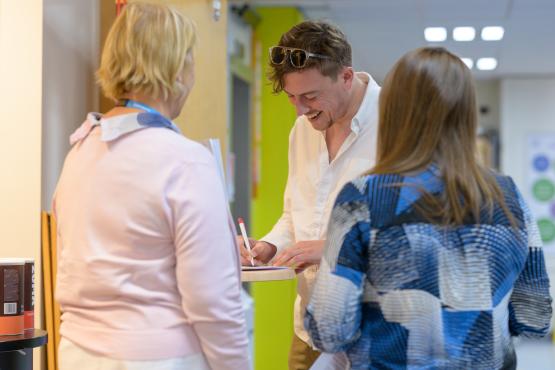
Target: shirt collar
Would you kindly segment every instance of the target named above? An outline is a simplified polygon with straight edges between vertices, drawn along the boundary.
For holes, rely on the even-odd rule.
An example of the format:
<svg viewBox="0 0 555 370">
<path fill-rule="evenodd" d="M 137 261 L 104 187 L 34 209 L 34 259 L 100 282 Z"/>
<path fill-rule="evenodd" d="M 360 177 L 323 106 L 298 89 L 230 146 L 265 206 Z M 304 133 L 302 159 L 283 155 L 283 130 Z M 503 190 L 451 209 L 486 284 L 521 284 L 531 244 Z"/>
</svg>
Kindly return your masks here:
<svg viewBox="0 0 555 370">
<path fill-rule="evenodd" d="M 147 112 L 134 113 L 115 116 L 104 119 L 101 113 L 92 112 L 87 115 L 85 122 L 70 136 L 70 144 L 72 145 L 86 138 L 93 129 L 97 126 L 101 126 L 101 141 L 109 142 L 117 139 L 123 135 L 142 129 L 149 127 L 161 127 L 168 128 L 180 134 L 179 128 L 172 122 L 163 116 Z"/>
<path fill-rule="evenodd" d="M 363 129 L 363 125 L 371 121 L 368 119 L 370 115 L 375 113 L 376 107 L 375 103 L 378 99 L 380 88 L 373 78 L 368 73 L 364 72 L 357 72 L 357 76 L 367 85 L 364 97 L 358 110 L 351 122 L 351 129 L 354 133 L 358 135 L 361 130 Z"/>
</svg>

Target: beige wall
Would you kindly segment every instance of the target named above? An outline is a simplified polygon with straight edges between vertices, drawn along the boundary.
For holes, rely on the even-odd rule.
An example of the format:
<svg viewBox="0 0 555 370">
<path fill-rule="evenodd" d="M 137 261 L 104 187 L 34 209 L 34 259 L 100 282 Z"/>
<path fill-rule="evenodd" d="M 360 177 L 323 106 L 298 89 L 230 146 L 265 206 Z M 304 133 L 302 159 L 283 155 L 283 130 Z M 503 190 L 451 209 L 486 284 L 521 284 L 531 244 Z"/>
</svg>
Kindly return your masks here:
<svg viewBox="0 0 555 370">
<path fill-rule="evenodd" d="M 98 65 L 100 62 L 100 57 L 103 46 L 108 33 L 110 28 L 114 21 L 116 17 L 116 6 L 114 0 L 100 0 L 100 11 L 99 54 L 97 57 Z M 98 90 L 99 96 L 99 112 L 107 112 L 114 106 L 114 102 L 105 98 L 100 89 Z"/>
<path fill-rule="evenodd" d="M 41 146 L 42 62 L 43 0 L 0 0 L 0 78 L 1 83 L 0 102 L 0 171 L 2 178 L 0 182 L 0 257 L 34 257 L 40 267 L 40 219 L 41 185 Z M 35 317 L 37 326 L 39 324 L 41 300 L 40 294 L 36 294 L 35 306 L 37 310 Z M 36 288 L 41 286 L 40 269 L 36 268 Z M 40 356 L 35 355 L 35 369 L 39 368 Z"/>
<path fill-rule="evenodd" d="M 42 190 L 42 209 L 49 211 L 51 207 L 51 199 L 66 155 L 70 148 L 68 137 L 84 120 L 88 111 L 97 111 L 99 94 L 94 79 L 94 73 L 98 65 L 100 18 L 99 0 L 43 0 L 43 79 L 42 83 L 43 97 L 43 104 Z"/>
<path fill-rule="evenodd" d="M 186 136 L 195 139 L 203 139 L 211 137 L 220 138 L 223 152 L 226 153 L 228 141 L 228 132 L 227 128 L 228 116 L 228 82 L 226 45 L 227 15 L 227 1 L 222 1 L 222 12 L 220 20 L 216 22 L 212 17 L 212 1 L 200 0 L 191 0 L 187 1 L 177 1 L 184 14 L 194 19 L 198 27 L 198 45 L 195 51 L 196 75 L 196 83 L 181 115 L 176 121 Z"/>
</svg>

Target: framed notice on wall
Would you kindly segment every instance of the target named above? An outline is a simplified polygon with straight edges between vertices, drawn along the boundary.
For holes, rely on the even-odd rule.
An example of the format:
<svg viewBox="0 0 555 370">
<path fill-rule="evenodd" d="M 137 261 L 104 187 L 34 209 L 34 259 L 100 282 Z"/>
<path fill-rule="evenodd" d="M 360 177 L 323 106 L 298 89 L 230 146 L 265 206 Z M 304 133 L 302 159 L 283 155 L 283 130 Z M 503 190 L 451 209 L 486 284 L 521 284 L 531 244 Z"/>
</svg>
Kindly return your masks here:
<svg viewBox="0 0 555 370">
<path fill-rule="evenodd" d="M 555 133 L 540 133 L 528 136 L 528 158 L 526 178 L 527 191 L 524 195 L 528 202 L 531 210 L 537 221 L 542 239 L 544 244 L 544 250 L 547 255 L 555 256 Z"/>
</svg>

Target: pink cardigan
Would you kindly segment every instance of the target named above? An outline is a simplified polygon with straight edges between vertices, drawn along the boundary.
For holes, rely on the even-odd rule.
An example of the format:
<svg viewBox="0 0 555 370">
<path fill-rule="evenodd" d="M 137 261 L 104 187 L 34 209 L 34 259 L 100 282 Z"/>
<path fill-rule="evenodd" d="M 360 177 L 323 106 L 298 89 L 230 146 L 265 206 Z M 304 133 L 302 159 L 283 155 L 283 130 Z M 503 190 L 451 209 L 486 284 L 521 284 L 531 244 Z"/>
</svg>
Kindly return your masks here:
<svg viewBox="0 0 555 370">
<path fill-rule="evenodd" d="M 89 114 L 86 121 L 72 137 L 74 144 L 66 159 L 54 198 L 53 208 L 58 224 L 58 268 L 56 296 L 62 310 L 61 335 L 94 354 L 116 359 L 137 360 L 151 360 L 177 357 L 203 352 L 213 370 L 249 369 L 246 328 L 240 297 L 239 262 L 224 195 L 213 158 L 205 148 L 167 128 L 142 126 L 139 118 L 143 113 L 103 119 L 97 114 Z"/>
</svg>

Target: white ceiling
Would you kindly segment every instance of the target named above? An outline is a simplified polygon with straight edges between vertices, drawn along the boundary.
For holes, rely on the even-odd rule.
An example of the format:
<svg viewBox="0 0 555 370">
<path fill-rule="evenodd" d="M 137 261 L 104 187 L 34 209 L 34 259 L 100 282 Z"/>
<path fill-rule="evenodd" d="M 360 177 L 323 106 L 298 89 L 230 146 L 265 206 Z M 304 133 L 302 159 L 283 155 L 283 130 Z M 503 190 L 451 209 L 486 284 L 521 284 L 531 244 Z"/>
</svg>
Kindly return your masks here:
<svg viewBox="0 0 555 370">
<path fill-rule="evenodd" d="M 448 41 L 434 44 L 443 46 L 462 57 L 469 57 L 475 60 L 480 57 L 497 57 L 499 66 L 493 71 L 474 71 L 476 78 L 483 79 L 524 76 L 529 77 L 555 76 L 555 0 L 279 0 L 229 0 L 233 4 L 248 4 L 252 6 L 298 6 L 308 18 L 326 19 L 336 24 L 345 32 L 353 47 L 353 61 L 356 69 L 370 72 L 380 82 L 394 62 L 407 51 L 428 44 L 424 39 L 423 31 L 426 26 L 443 26 L 448 28 L 449 36 Z M 452 42 L 451 31 L 454 26 L 475 26 L 478 38 L 470 42 Z M 499 25 L 505 27 L 505 34 L 503 40 L 496 42 L 479 40 L 480 27 L 489 26 Z"/>
</svg>

